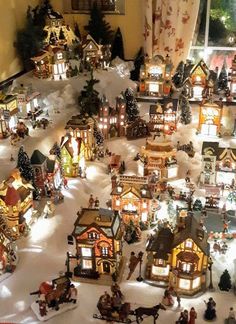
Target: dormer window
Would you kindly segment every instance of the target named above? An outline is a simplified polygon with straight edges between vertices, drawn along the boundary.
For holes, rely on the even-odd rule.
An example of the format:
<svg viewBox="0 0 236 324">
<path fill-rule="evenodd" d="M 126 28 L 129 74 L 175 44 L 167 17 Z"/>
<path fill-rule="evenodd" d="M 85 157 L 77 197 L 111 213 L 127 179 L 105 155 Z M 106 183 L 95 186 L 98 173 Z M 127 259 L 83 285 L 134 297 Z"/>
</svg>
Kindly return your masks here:
<svg viewBox="0 0 236 324">
<path fill-rule="evenodd" d="M 57 59 L 62 59 L 63 58 L 63 54 L 62 53 L 58 53 L 57 55 Z"/>
<path fill-rule="evenodd" d="M 89 232 L 88 235 L 88 239 L 91 240 L 95 240 L 99 239 L 99 233 L 95 232 Z"/>
</svg>

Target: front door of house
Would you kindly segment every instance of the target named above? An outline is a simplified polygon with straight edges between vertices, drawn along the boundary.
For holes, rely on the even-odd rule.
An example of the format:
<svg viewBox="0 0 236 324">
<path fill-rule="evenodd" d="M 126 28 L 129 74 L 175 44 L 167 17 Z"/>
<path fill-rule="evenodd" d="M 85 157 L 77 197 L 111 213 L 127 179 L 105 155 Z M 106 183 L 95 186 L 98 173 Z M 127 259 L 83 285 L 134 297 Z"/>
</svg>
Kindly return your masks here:
<svg viewBox="0 0 236 324">
<path fill-rule="evenodd" d="M 201 131 L 202 135 L 206 135 L 215 136 L 217 135 L 217 126 L 212 124 L 202 124 L 202 126 Z"/>
<path fill-rule="evenodd" d="M 106 261 L 104 261 L 103 264 L 103 269 L 104 273 L 110 273 L 110 263 Z"/>
</svg>

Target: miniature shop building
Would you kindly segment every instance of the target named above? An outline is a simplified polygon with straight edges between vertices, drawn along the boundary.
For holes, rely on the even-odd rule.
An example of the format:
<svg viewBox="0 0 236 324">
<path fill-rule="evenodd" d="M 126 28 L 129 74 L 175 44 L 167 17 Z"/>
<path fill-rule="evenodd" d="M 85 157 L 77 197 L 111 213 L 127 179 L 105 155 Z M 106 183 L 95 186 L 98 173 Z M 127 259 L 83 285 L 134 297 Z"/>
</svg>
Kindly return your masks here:
<svg viewBox="0 0 236 324">
<path fill-rule="evenodd" d="M 7 222 L 7 224 L 14 232 L 17 237 L 23 234 L 24 230 L 24 224 L 30 222 L 33 210 L 33 202 L 32 191 L 33 187 L 28 183 L 23 183 L 23 180 L 19 176 L 16 170 L 15 173 L 6 181 L 1 184 L 0 191 L 0 207 Z"/>
<path fill-rule="evenodd" d="M 13 95 L 8 95 L 0 94 L 0 138 L 5 138 L 10 135 L 9 134 L 16 126 L 18 121 L 18 117 L 17 116 L 18 112 L 17 97 Z"/>
<path fill-rule="evenodd" d="M 231 95 L 234 99 L 236 96 L 236 55 L 235 55 L 232 61 L 231 74 L 230 81 L 231 79 L 230 85 L 230 89 Z"/>
<path fill-rule="evenodd" d="M 147 138 L 145 146 L 142 146 L 140 151 L 141 159 L 138 163 L 139 172 L 145 176 L 151 175 L 155 173 L 159 181 L 166 180 L 172 180 L 178 177 L 178 167 L 176 157 L 177 150 L 173 147 L 172 143 L 165 139 L 160 138 L 152 140 Z"/>
<path fill-rule="evenodd" d="M 121 241 L 122 237 L 120 216 L 117 212 L 110 210 L 101 208 L 99 209 L 91 209 L 83 208 L 79 214 L 78 212 L 78 217 L 74 225 L 74 230 L 72 234 L 75 238 L 76 244 L 76 254 L 78 258 L 78 265 L 74 270 L 74 275 L 79 277 L 80 276 L 84 277 L 88 276 L 91 277 L 93 273 L 106 274 L 112 274 L 117 271 L 119 271 L 122 252 L 122 246 Z"/>
<path fill-rule="evenodd" d="M 102 49 L 101 51 L 102 45 L 100 45 L 89 35 L 88 34 L 85 40 L 82 45 L 83 59 L 84 62 L 87 62 L 93 64 L 91 65 L 98 63 L 98 62 L 102 55 Z"/>
<path fill-rule="evenodd" d="M 122 98 L 117 97 L 119 98 L 116 98 L 116 108 L 110 107 L 109 102 L 105 99 L 107 98 L 103 98 L 100 109 L 99 108 L 98 119 L 99 127 L 105 139 L 108 139 L 113 137 L 117 137 L 124 136 L 125 134 L 125 115 L 126 107 L 125 100 Z"/>
<path fill-rule="evenodd" d="M 79 174 L 79 169 L 84 170 L 85 168 L 85 149 L 84 144 L 82 139 L 78 137 L 74 137 L 69 135 L 67 135 L 61 138 L 61 160 L 63 171 L 65 176 L 70 177 L 77 177 Z"/>
<path fill-rule="evenodd" d="M 149 127 L 150 131 L 160 131 L 164 133 L 165 134 L 172 134 L 175 130 L 176 132 L 177 124 L 178 99 L 167 99 L 167 98 L 162 101 L 156 104 L 150 105 L 149 114 Z"/>
<path fill-rule="evenodd" d="M 66 59 L 66 53 L 64 49 L 60 47 L 56 46 L 56 47 L 48 45 L 46 49 L 50 54 L 51 56 L 51 63 L 52 79 L 57 81 L 59 80 L 66 79 L 67 64 Z"/>
<path fill-rule="evenodd" d="M 129 224 L 132 220 L 136 225 L 141 221 L 145 222 L 149 220 L 151 216 L 152 201 L 153 197 L 152 193 L 148 185 L 148 181 L 147 177 L 129 176 L 124 175 L 119 177 L 119 179 L 115 176 L 112 177 L 112 190 L 111 194 L 112 206 L 112 210 L 119 211 L 121 216 L 124 223 Z"/>
<path fill-rule="evenodd" d="M 35 56 L 31 58 L 35 66 L 34 71 L 34 76 L 40 79 L 46 79 L 50 77 L 52 73 L 50 61 L 51 61 L 51 57 L 49 52 L 47 51 L 42 50 Z"/>
<path fill-rule="evenodd" d="M 202 230 L 197 221 L 193 216 L 187 215 L 187 211 L 179 211 L 177 227 L 173 233 L 171 231 L 168 227 L 159 230 L 155 235 L 150 237 L 147 246 L 147 260 L 145 277 L 147 281 L 158 286 L 171 286 L 180 294 L 192 296 L 206 289 L 206 277 L 209 253 L 209 245 L 207 242 L 208 237 L 206 232 Z"/>
<path fill-rule="evenodd" d="M 170 85 L 171 76 L 173 65 L 168 55 L 165 60 L 161 55 L 157 55 L 150 59 L 151 58 L 145 57 L 145 62 L 140 71 L 140 82 L 139 87 L 140 93 L 145 95 L 162 97 L 164 95 L 168 95 L 170 91 L 171 86 Z"/>
<path fill-rule="evenodd" d="M 41 107 L 40 107 L 42 104 L 41 100 L 41 96 L 39 92 L 33 90 L 32 85 L 24 86 L 22 83 L 20 86 L 16 87 L 13 89 L 13 93 L 17 96 L 18 110 L 18 116 L 23 117 L 31 116 L 33 115 L 38 116 L 42 111 Z"/>
<path fill-rule="evenodd" d="M 220 147 L 218 142 L 203 142 L 202 151 L 203 160 L 202 171 L 200 177 L 200 182 L 207 185 L 208 184 L 213 185 L 218 184 L 218 185 L 223 183 L 230 185 L 236 180 L 236 149 L 230 148 Z"/>
<path fill-rule="evenodd" d="M 81 138 L 84 144 L 84 150 L 85 158 L 86 160 L 90 160 L 92 158 L 95 145 L 94 130 L 94 120 L 91 118 L 84 118 L 79 115 L 75 116 L 71 116 L 73 117 L 67 122 L 65 129 L 71 136 Z"/>
<path fill-rule="evenodd" d="M 223 105 L 222 101 L 218 102 L 214 102 L 211 100 L 203 100 L 201 104 L 200 103 L 199 120 L 199 124 L 198 128 L 199 132 L 203 135 L 218 136 L 220 133 L 221 129 L 221 125 L 222 115 Z"/>
<path fill-rule="evenodd" d="M 207 82 L 210 72 L 206 64 L 203 60 L 201 60 L 195 65 L 194 65 L 190 72 L 189 77 L 187 80 L 189 80 L 190 83 L 192 88 L 192 92 L 193 98 L 198 99 L 202 99 L 202 93 L 207 84 Z"/>
<path fill-rule="evenodd" d="M 139 138 L 148 137 L 150 134 L 148 123 L 144 120 L 140 118 L 139 118 L 134 121 L 126 125 L 126 136 L 128 140 L 131 140 Z"/>
</svg>

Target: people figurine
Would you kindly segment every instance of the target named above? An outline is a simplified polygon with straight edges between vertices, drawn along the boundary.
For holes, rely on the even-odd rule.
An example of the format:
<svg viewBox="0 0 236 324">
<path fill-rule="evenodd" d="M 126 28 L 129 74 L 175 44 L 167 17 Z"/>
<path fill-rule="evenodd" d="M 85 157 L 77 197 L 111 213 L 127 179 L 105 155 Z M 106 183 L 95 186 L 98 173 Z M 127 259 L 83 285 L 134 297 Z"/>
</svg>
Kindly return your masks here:
<svg viewBox="0 0 236 324">
<path fill-rule="evenodd" d="M 207 320 L 212 320 L 216 318 L 216 312 L 215 308 L 216 304 L 212 297 L 210 297 L 208 301 L 209 302 L 204 301 L 207 307 L 206 311 L 205 309 L 204 318 Z"/>
<path fill-rule="evenodd" d="M 88 208 L 92 209 L 94 206 L 95 201 L 93 197 L 93 194 L 90 194 L 89 202 L 88 207 Z"/>
<path fill-rule="evenodd" d="M 132 251 L 130 256 L 129 263 L 129 270 L 130 270 L 128 275 L 127 280 L 129 280 L 135 269 L 139 261 L 138 257 L 135 256 L 135 252 Z"/>
<path fill-rule="evenodd" d="M 229 225 L 230 221 L 223 220 L 223 233 L 228 233 L 229 231 Z"/>
<path fill-rule="evenodd" d="M 77 300 L 77 296 L 78 294 L 77 290 L 74 285 L 75 284 L 71 284 L 70 286 L 69 293 L 69 301 L 75 304 L 76 304 Z"/>
<path fill-rule="evenodd" d="M 95 208 L 99 208 L 99 204 L 100 204 L 98 197 L 96 197 L 94 202 L 94 206 Z"/>
<path fill-rule="evenodd" d="M 191 307 L 189 314 L 189 320 L 188 324 L 195 324 L 195 319 L 197 318 L 197 314 L 194 307 Z"/>
<path fill-rule="evenodd" d="M 41 317 L 45 316 L 47 315 L 47 311 L 46 304 L 45 294 L 40 294 L 39 299 L 39 312 Z"/>
<path fill-rule="evenodd" d="M 54 212 L 55 207 L 53 203 L 51 201 L 47 201 L 43 210 L 44 216 L 44 218 L 48 218 L 48 216 L 53 214 Z"/>
<path fill-rule="evenodd" d="M 226 254 L 227 250 L 228 250 L 228 246 L 226 242 L 223 242 L 222 247 L 221 245 L 221 250 L 222 254 Z"/>
<path fill-rule="evenodd" d="M 113 295 L 119 295 L 120 298 L 124 297 L 123 296 L 122 292 L 121 294 L 120 286 L 115 282 L 113 284 L 112 282 L 111 291 Z"/>
<path fill-rule="evenodd" d="M 15 161 L 14 156 L 13 158 L 13 154 L 11 154 L 10 160 L 11 162 Z"/>
<path fill-rule="evenodd" d="M 176 300 L 178 304 L 178 308 L 182 307 L 181 306 L 181 299 L 179 294 L 177 292 L 176 295 Z"/>
<path fill-rule="evenodd" d="M 176 323 L 179 324 L 188 324 L 188 310 L 183 310 L 185 311 L 181 312 L 178 320 Z"/>
<path fill-rule="evenodd" d="M 63 184 L 65 189 L 69 189 L 68 185 L 68 181 L 64 176 L 63 180 Z"/>
<path fill-rule="evenodd" d="M 236 322 L 235 312 L 233 308 L 234 307 L 230 307 L 229 314 L 227 320 L 227 324 L 235 324 Z"/>
<path fill-rule="evenodd" d="M 162 301 L 162 303 L 166 306 L 173 306 L 174 302 L 173 298 L 171 294 L 172 290 L 173 289 L 169 288 L 165 290 L 164 295 Z"/>
</svg>

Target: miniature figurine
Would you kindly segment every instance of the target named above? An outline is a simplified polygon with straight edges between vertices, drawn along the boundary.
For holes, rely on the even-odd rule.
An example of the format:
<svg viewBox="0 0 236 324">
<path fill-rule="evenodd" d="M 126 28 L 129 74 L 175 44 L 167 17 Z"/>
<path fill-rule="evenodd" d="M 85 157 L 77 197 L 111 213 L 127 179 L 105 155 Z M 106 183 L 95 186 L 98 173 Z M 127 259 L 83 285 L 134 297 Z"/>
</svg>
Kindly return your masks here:
<svg viewBox="0 0 236 324">
<path fill-rule="evenodd" d="M 111 291 L 113 295 L 119 295 L 120 298 L 123 298 L 123 294 L 121 292 L 120 287 L 115 281 L 113 284 L 112 282 Z"/>
<path fill-rule="evenodd" d="M 223 242 L 222 247 L 221 245 L 221 250 L 222 254 L 226 254 L 227 250 L 228 250 L 228 246 L 226 242 Z"/>
<path fill-rule="evenodd" d="M 189 320 L 188 324 L 195 324 L 195 319 L 197 318 L 197 314 L 194 308 L 195 307 L 191 307 L 189 314 Z"/>
<path fill-rule="evenodd" d="M 206 311 L 205 309 L 204 318 L 207 320 L 212 320 L 216 318 L 216 312 L 215 308 L 216 304 L 212 297 L 210 297 L 208 301 L 209 302 L 204 301 L 207 307 Z"/>
<path fill-rule="evenodd" d="M 132 251 L 130 256 L 129 263 L 129 269 L 130 271 L 128 275 L 127 280 L 129 280 L 135 269 L 139 261 L 138 257 L 135 256 L 135 252 Z"/>
<path fill-rule="evenodd" d="M 176 322 L 176 324 L 188 324 L 188 312 L 189 311 L 185 310 L 184 311 L 180 313 L 180 317 L 179 318 Z"/>
<path fill-rule="evenodd" d="M 229 231 L 229 225 L 230 221 L 223 220 L 223 233 L 228 233 Z"/>
<path fill-rule="evenodd" d="M 69 189 L 68 185 L 68 181 L 64 176 L 63 180 L 63 184 L 65 189 Z"/>
<path fill-rule="evenodd" d="M 47 201 L 43 210 L 44 216 L 44 218 L 48 218 L 49 215 L 53 215 L 55 208 L 54 204 L 50 201 Z"/>
<path fill-rule="evenodd" d="M 162 303 L 166 306 L 172 306 L 174 305 L 174 301 L 172 296 L 171 294 L 172 290 L 173 289 L 169 288 L 165 290 L 164 295 L 162 301 Z"/>
<path fill-rule="evenodd" d="M 77 297 L 78 293 L 76 288 L 75 288 L 74 284 L 72 284 L 70 285 L 69 294 L 69 301 L 75 304 L 77 301 Z"/>
<path fill-rule="evenodd" d="M 39 301 L 39 308 L 40 316 L 42 316 L 42 317 L 47 315 L 46 302 L 47 301 Z"/>
<path fill-rule="evenodd" d="M 230 307 L 230 309 L 228 317 L 226 321 L 227 324 L 235 324 L 236 322 L 235 312 L 233 308 L 234 307 Z"/>
<path fill-rule="evenodd" d="M 90 194 L 90 195 L 89 201 L 88 208 L 92 209 L 94 206 L 95 201 L 92 194 Z"/>
<path fill-rule="evenodd" d="M 96 197 L 94 202 L 94 206 L 95 208 L 99 208 L 100 201 L 99 201 L 98 197 Z"/>
<path fill-rule="evenodd" d="M 10 160 L 11 162 L 15 161 L 14 156 L 13 158 L 13 154 L 11 154 Z"/>
<path fill-rule="evenodd" d="M 181 299 L 179 294 L 177 292 L 176 294 L 176 298 L 178 305 L 178 306 L 176 307 L 181 308 Z"/>
</svg>

